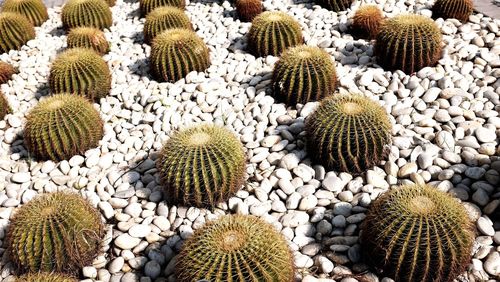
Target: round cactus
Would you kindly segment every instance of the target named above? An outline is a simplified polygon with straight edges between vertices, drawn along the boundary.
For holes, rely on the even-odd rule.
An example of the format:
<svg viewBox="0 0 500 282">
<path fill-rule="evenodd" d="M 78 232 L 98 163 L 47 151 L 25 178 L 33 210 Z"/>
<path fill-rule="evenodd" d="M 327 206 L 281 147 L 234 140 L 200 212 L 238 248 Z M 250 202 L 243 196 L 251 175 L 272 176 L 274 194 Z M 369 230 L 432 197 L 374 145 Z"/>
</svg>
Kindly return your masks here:
<svg viewBox="0 0 500 282">
<path fill-rule="evenodd" d="M 164 81 L 173 82 L 181 79 L 186 76 L 189 72 L 196 71 L 201 72 L 205 70 L 209 67 L 210 63 L 209 51 L 206 45 L 203 41 L 193 30 L 176 28 L 167 30 L 156 36 L 152 43 L 150 61 L 150 67 L 155 77 L 160 81 Z"/>
<path fill-rule="evenodd" d="M 91 27 L 78 27 L 70 30 L 67 38 L 67 42 L 68 48 L 77 48 L 79 47 L 92 49 L 98 53 L 102 55 L 106 54 L 109 50 L 109 44 L 104 34 L 101 30 Z"/>
<path fill-rule="evenodd" d="M 0 12 L 0 53 L 8 52 L 11 50 L 18 50 L 28 41 L 35 38 L 35 32 L 34 27 L 29 21 L 26 17 L 20 14 L 11 12 Z"/>
<path fill-rule="evenodd" d="M 68 0 L 64 6 L 61 15 L 63 26 L 64 28 L 69 29 L 82 26 L 93 27 L 100 29 L 109 28 L 112 24 L 112 14 L 108 3 L 103 0 Z"/>
<path fill-rule="evenodd" d="M 25 16 L 34 26 L 39 26 L 45 22 L 48 18 L 47 9 L 42 0 L 5 0 L 2 6 L 2 12 L 11 12 L 18 13 Z"/>
<path fill-rule="evenodd" d="M 445 19 L 450 18 L 454 18 L 459 20 L 463 22 L 468 21 L 470 15 L 472 14 L 474 5 L 472 0 L 458 0 L 454 1 L 448 0 L 436 0 L 433 5 L 432 10 L 433 16 L 437 18 L 440 17 Z"/>
<path fill-rule="evenodd" d="M 251 22 L 255 17 L 261 13 L 263 9 L 262 0 L 236 0 L 235 5 L 238 16 L 241 21 L 247 22 Z"/>
<path fill-rule="evenodd" d="M 17 278 L 16 278 L 15 282 L 77 282 L 78 280 L 70 276 L 67 276 L 62 274 L 54 273 L 42 272 L 40 273 L 29 273 Z"/>
<path fill-rule="evenodd" d="M 255 17 L 248 33 L 248 47 L 250 52 L 257 56 L 261 57 L 269 55 L 278 56 L 287 48 L 302 44 L 303 40 L 301 28 L 300 24 L 292 17 L 284 12 L 266 11 Z"/>
<path fill-rule="evenodd" d="M 213 207 L 220 202 L 227 200 L 243 185 L 245 169 L 245 155 L 240 141 L 228 129 L 212 125 L 202 125 L 177 132 L 165 144 L 157 161 L 157 166 L 161 180 L 166 189 L 167 201 L 173 204 L 179 204 L 200 207 Z"/>
<path fill-rule="evenodd" d="M 5 116 L 6 115 L 12 112 L 10 108 L 7 100 L 4 94 L 0 90 L 0 120 L 3 120 Z"/>
<path fill-rule="evenodd" d="M 12 78 L 13 74 L 16 74 L 17 72 L 16 68 L 14 68 L 11 64 L 3 62 L 0 61 L 0 84 L 6 83 L 6 82 Z"/>
<path fill-rule="evenodd" d="M 179 28 L 183 28 L 187 29 L 192 30 L 192 26 L 190 21 L 184 11 L 176 7 L 168 6 L 163 6 L 155 9 L 147 15 L 145 22 L 143 31 L 144 37 L 146 43 L 150 44 L 153 39 L 159 34 L 168 29 Z"/>
<path fill-rule="evenodd" d="M 316 3 L 320 5 L 322 7 L 329 10 L 336 12 L 344 11 L 348 9 L 351 5 L 354 0 L 317 0 Z"/>
<path fill-rule="evenodd" d="M 328 169 L 333 169 L 346 172 L 359 173 L 379 163 L 386 155 L 388 146 L 391 142 L 391 123 L 385 110 L 378 104 L 367 97 L 358 95 L 343 95 L 339 94 L 326 97 L 306 122 L 306 129 L 308 136 L 307 149 L 312 158 L 317 162 L 322 164 Z"/>
<path fill-rule="evenodd" d="M 361 240 L 365 257 L 369 262 L 382 270 L 384 275 L 391 276 L 395 281 L 409 282 L 416 281 L 429 282 L 434 281 L 451 282 L 462 272 L 469 263 L 471 250 L 474 239 L 474 227 L 462 205 L 448 194 L 429 186 L 407 185 L 392 190 L 384 194 L 373 202 L 361 227 Z"/>
<path fill-rule="evenodd" d="M 52 272 L 75 273 L 82 267 L 90 264 L 99 251 L 104 232 L 104 226 L 100 217 L 100 213 L 96 210 L 84 199 L 76 194 L 62 192 L 40 195 L 21 207 L 12 217 L 7 236 L 6 245 L 11 261 L 23 271 L 36 272 L 41 271 Z"/>
<path fill-rule="evenodd" d="M 210 281 L 271 281 L 290 282 L 294 280 L 294 273 L 293 256 L 284 237 L 276 231 L 273 226 L 254 216 L 234 215 L 226 215 L 208 223 L 194 233 L 184 244 L 178 258 L 175 269 L 177 281 L 184 282 L 199 281 L 203 279 Z"/>
<path fill-rule="evenodd" d="M 375 5 L 363 5 L 357 9 L 353 17 L 353 21 L 351 27 L 354 34 L 360 37 L 371 39 L 375 39 L 378 33 L 381 24 L 383 20 L 383 14 L 381 10 Z"/>
<path fill-rule="evenodd" d="M 110 7 L 111 7 L 115 6 L 116 2 L 116 0 L 106 0 L 106 1 L 109 6 Z"/>
<path fill-rule="evenodd" d="M 108 66 L 104 60 L 93 50 L 85 48 L 73 48 L 65 51 L 58 56 L 53 63 L 50 71 L 49 82 L 49 86 L 53 93 L 70 93 L 84 95 L 93 100 L 97 100 L 108 95 L 111 85 L 111 77 Z"/>
<path fill-rule="evenodd" d="M 140 0 L 140 9 L 142 13 L 143 16 L 145 16 L 152 11 L 158 7 L 165 6 L 170 6 L 177 7 L 181 9 L 185 9 L 185 0 Z"/>
<path fill-rule="evenodd" d="M 37 159 L 58 161 L 68 159 L 77 154 L 82 154 L 87 150 L 96 147 L 103 134 L 103 122 L 91 103 L 85 98 L 77 95 L 69 94 L 59 94 L 47 98 L 43 100 L 28 114 L 24 134 L 24 141 L 28 151 L 34 155 Z"/>
<path fill-rule="evenodd" d="M 434 21 L 424 16 L 418 15 L 401 15 L 384 21 L 376 38 L 375 50 L 375 54 L 378 58 L 378 63 L 388 70 L 401 70 L 406 73 L 410 74 L 419 70 L 424 67 L 435 65 L 441 56 L 442 46 L 442 36 L 440 30 Z"/>
<path fill-rule="evenodd" d="M 320 48 L 316 47 L 302 45 L 287 49 L 275 66 L 273 73 L 273 86 L 274 94 L 278 100 L 283 101 L 289 105 L 294 105 L 298 103 L 304 104 L 310 101 L 315 101 L 333 93 L 336 87 L 337 78 L 334 64 L 329 54 Z"/>
</svg>

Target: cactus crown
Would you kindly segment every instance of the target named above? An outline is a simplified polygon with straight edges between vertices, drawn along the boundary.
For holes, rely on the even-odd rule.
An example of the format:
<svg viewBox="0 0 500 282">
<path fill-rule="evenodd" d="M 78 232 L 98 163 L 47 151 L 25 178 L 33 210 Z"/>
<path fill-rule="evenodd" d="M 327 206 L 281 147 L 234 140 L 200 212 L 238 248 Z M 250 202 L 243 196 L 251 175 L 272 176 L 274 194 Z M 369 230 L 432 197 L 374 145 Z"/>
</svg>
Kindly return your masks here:
<svg viewBox="0 0 500 282">
<path fill-rule="evenodd" d="M 202 125 L 181 131 L 173 135 L 165 144 L 157 161 L 157 165 L 162 182 L 166 188 L 167 200 L 173 204 L 192 205 L 199 207 L 213 207 L 220 202 L 228 200 L 243 184 L 245 168 L 245 155 L 240 141 L 227 129 L 211 125 Z"/>
<path fill-rule="evenodd" d="M 254 216 L 226 215 L 206 224 L 184 243 L 176 267 L 176 274 L 178 281 L 197 281 L 201 279 L 206 279 L 210 281 L 293 281 L 294 275 L 293 257 L 286 241 L 281 234 L 276 231 L 273 226 Z"/>
<path fill-rule="evenodd" d="M 145 16 L 152 11 L 158 7 L 167 6 L 171 6 L 176 7 L 181 9 L 185 9 L 185 0 L 140 0 L 140 9 L 142 13 L 143 16 Z"/>
<path fill-rule="evenodd" d="M 473 11 L 474 6 L 472 0 L 453 0 L 455 1 L 447 0 L 436 0 L 432 8 L 433 16 L 437 18 L 441 17 L 445 19 L 450 18 L 455 18 L 465 23 L 469 18 Z"/>
<path fill-rule="evenodd" d="M 18 72 L 16 68 L 14 68 L 11 64 L 0 61 L 0 84 L 6 83 L 7 81 L 11 79 L 12 75 L 17 73 Z"/>
<path fill-rule="evenodd" d="M 36 272 L 40 271 L 74 273 L 84 266 L 90 264 L 99 251 L 101 242 L 104 235 L 104 226 L 100 218 L 100 214 L 84 199 L 76 194 L 61 192 L 46 194 L 32 200 L 20 208 L 11 219 L 11 224 L 7 236 L 7 249 L 13 263 L 23 271 Z"/>
<path fill-rule="evenodd" d="M 35 32 L 34 27 L 29 21 L 26 17 L 18 13 L 10 12 L 1 12 L 0 15 L 0 53 L 7 52 L 11 50 L 18 50 L 28 41 L 35 38 Z"/>
<path fill-rule="evenodd" d="M 316 0 L 317 3 L 322 7 L 329 10 L 336 12 L 344 11 L 348 9 L 351 5 L 354 0 Z"/>
<path fill-rule="evenodd" d="M 3 120 L 5 116 L 6 115 L 12 112 L 10 108 L 7 100 L 4 94 L 0 90 L 0 120 Z"/>
<path fill-rule="evenodd" d="M 266 11 L 255 17 L 248 33 L 248 47 L 251 53 L 257 56 L 261 57 L 269 55 L 278 56 L 287 48 L 298 45 L 303 43 L 302 33 L 300 24 L 291 16 L 283 12 Z"/>
<path fill-rule="evenodd" d="M 276 64 L 273 73 L 273 87 L 275 96 L 289 105 L 294 105 L 298 103 L 304 104 L 310 101 L 315 101 L 333 93 L 336 87 L 337 78 L 334 64 L 329 54 L 321 48 L 302 45 L 287 49 Z"/>
<path fill-rule="evenodd" d="M 390 191 L 382 195 L 372 204 L 362 225 L 362 242 L 366 257 L 370 262 L 383 270 L 385 275 L 388 275 L 397 281 L 452 281 L 464 270 L 470 259 L 470 254 L 474 238 L 474 227 L 462 205 L 449 195 L 427 185 L 407 185 Z"/>
<path fill-rule="evenodd" d="M 15 282 L 77 282 L 78 280 L 72 277 L 61 274 L 55 273 L 42 272 L 40 273 L 29 273 L 17 278 L 16 278 Z"/>
<path fill-rule="evenodd" d="M 77 48 L 79 47 L 92 49 L 98 53 L 102 55 L 106 54 L 109 50 L 109 44 L 104 34 L 101 30 L 91 27 L 78 27 L 70 30 L 67 38 L 67 42 L 68 48 Z"/>
<path fill-rule="evenodd" d="M 42 1 L 43 0 L 5 0 L 2 6 L 2 12 L 13 12 L 18 13 L 23 15 L 35 26 L 39 26 L 48 19 L 47 9 Z"/>
<path fill-rule="evenodd" d="M 242 21 L 248 22 L 252 21 L 255 17 L 261 13 L 263 9 L 262 0 L 236 0 L 235 3 L 236 10 L 239 18 Z"/>
<path fill-rule="evenodd" d="M 381 24 L 383 20 L 383 14 L 381 10 L 375 5 L 363 5 L 358 8 L 353 17 L 353 22 L 351 27 L 354 34 L 360 37 L 364 37 L 370 39 L 375 39 L 378 33 Z"/>
<path fill-rule="evenodd" d="M 192 26 L 190 21 L 184 11 L 176 7 L 168 6 L 163 6 L 155 9 L 147 15 L 143 30 L 145 42 L 149 44 L 157 35 L 168 29 L 179 28 L 183 28 L 187 29 L 192 30 Z"/>
<path fill-rule="evenodd" d="M 64 28 L 69 29 L 82 26 L 93 27 L 100 29 L 109 28 L 112 24 L 112 14 L 109 6 L 107 2 L 102 0 L 68 0 L 62 10 L 61 16 Z"/>
</svg>

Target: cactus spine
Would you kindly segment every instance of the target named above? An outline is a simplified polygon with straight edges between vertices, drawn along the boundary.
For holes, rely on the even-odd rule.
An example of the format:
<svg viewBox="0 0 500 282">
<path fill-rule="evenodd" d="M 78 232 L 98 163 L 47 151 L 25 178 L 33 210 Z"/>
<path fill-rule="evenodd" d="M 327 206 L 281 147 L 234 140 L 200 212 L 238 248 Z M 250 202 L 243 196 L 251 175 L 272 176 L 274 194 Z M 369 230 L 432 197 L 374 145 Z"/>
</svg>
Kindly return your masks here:
<svg viewBox="0 0 500 282">
<path fill-rule="evenodd" d="M 5 0 L 2 6 L 2 12 L 11 12 L 18 13 L 25 16 L 34 26 L 39 26 L 45 22 L 48 18 L 47 9 L 42 1 L 43 0 Z"/>
<path fill-rule="evenodd" d="M 0 120 L 3 120 L 5 116 L 6 115 L 12 112 L 9 106 L 8 102 L 3 92 L 0 91 Z"/>
<path fill-rule="evenodd" d="M 355 14 L 353 18 L 353 22 L 351 27 L 355 35 L 366 38 L 371 39 L 375 39 L 378 33 L 381 24 L 383 20 L 383 14 L 381 10 L 375 5 L 364 5 L 359 7 Z"/>
<path fill-rule="evenodd" d="M 7 81 L 11 79 L 13 75 L 17 73 L 17 70 L 11 64 L 3 62 L 0 61 L 0 84 L 6 83 Z"/>
<path fill-rule="evenodd" d="M 432 8 L 433 16 L 437 18 L 441 17 L 445 19 L 450 18 L 454 18 L 464 22 L 468 21 L 470 15 L 472 14 L 474 6 L 472 0 L 453 0 L 455 1 L 447 0 L 436 0 Z"/>
<path fill-rule="evenodd" d="M 258 15 L 262 12 L 263 8 L 262 1 L 260 0 L 236 0 L 235 5 L 238 16 L 241 21 L 250 22 Z"/>
<path fill-rule="evenodd" d="M 38 273 L 29 273 L 15 279 L 15 282 L 77 282 L 78 280 L 70 276 L 62 275 L 64 274 L 52 273 L 44 272 L 40 272 Z"/>
<path fill-rule="evenodd" d="M 185 0 L 140 0 L 140 9 L 142 13 L 143 16 L 145 16 L 158 7 L 165 6 L 171 6 L 176 7 L 181 9 L 185 9 Z"/>
<path fill-rule="evenodd" d="M 29 21 L 26 17 L 20 14 L 11 12 L 0 12 L 0 53 L 5 53 L 11 50 L 17 50 L 21 48 L 24 44 L 35 37 L 35 32 L 34 27 Z"/>
<path fill-rule="evenodd" d="M 106 54 L 109 50 L 109 44 L 104 34 L 101 30 L 91 27 L 78 27 L 70 30 L 67 38 L 67 42 L 68 48 L 88 48 L 93 50 L 102 55 Z"/>
<path fill-rule="evenodd" d="M 153 39 L 159 34 L 166 30 L 176 28 L 184 28 L 192 31 L 192 25 L 189 19 L 183 10 L 176 7 L 168 6 L 163 6 L 155 9 L 147 15 L 143 30 L 144 38 L 146 43 L 150 44 Z"/>
<path fill-rule="evenodd" d="M 351 5 L 354 0 L 317 0 L 317 3 L 322 7 L 331 11 L 338 12 L 347 10 Z"/>
<path fill-rule="evenodd" d="M 109 28 L 112 24 L 112 14 L 108 3 L 103 0 L 68 0 L 62 10 L 61 16 L 64 28 L 69 29 L 82 26 L 93 27 L 100 29 Z"/>
</svg>

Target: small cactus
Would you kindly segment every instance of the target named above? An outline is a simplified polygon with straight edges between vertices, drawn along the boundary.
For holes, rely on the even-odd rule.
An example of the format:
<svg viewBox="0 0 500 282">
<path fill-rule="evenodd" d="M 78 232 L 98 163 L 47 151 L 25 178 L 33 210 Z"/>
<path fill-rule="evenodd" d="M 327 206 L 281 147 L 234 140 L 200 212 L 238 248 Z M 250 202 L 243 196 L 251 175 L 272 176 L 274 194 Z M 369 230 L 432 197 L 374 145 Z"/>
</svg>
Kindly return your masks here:
<svg viewBox="0 0 500 282">
<path fill-rule="evenodd" d="M 161 181 L 166 189 L 167 201 L 173 204 L 189 205 L 199 207 L 212 207 L 221 202 L 227 200 L 243 185 L 245 169 L 245 155 L 240 141 L 227 129 L 212 125 L 203 125 L 176 132 L 165 144 L 157 161 L 157 166 Z"/>
<path fill-rule="evenodd" d="M 196 71 L 201 72 L 207 69 L 210 64 L 209 50 L 203 40 L 192 30 L 175 28 L 167 30 L 156 36 L 152 43 L 150 59 L 150 67 L 153 74 L 159 81 L 173 82 L 184 78 L 189 72 Z"/>
<path fill-rule="evenodd" d="M 470 15 L 472 14 L 474 6 L 472 0 L 458 0 L 454 1 L 448 0 L 436 0 L 432 8 L 433 17 L 438 18 L 440 17 L 446 19 L 450 18 L 454 18 L 464 22 L 468 21 Z"/>
<path fill-rule="evenodd" d="M 11 12 L 0 12 L 0 53 L 5 53 L 11 50 L 17 50 L 21 48 L 24 44 L 30 40 L 35 38 L 35 32 L 34 27 L 29 21 L 26 17 L 20 14 Z"/>
<path fill-rule="evenodd" d="M 391 142 L 391 123 L 385 110 L 378 104 L 367 97 L 359 95 L 347 95 L 335 94 L 324 99 L 313 114 L 306 120 L 306 131 L 308 135 L 307 149 L 311 157 L 317 162 L 322 164 L 329 170 L 333 169 L 346 172 L 359 173 L 379 163 L 386 155 L 388 146 Z"/>
<path fill-rule="evenodd" d="M 95 51 L 85 48 L 73 48 L 65 51 L 58 56 L 54 61 L 50 70 L 49 83 L 50 88 L 53 93 L 69 93 L 83 95 L 94 101 L 106 96 L 109 93 L 111 85 L 111 75 L 107 64 Z"/>
<path fill-rule="evenodd" d="M 168 6 L 163 6 L 155 9 L 147 15 L 144 26 L 143 35 L 144 33 L 144 39 L 147 44 L 150 44 L 153 39 L 159 34 L 168 29 L 179 28 L 183 28 L 187 29 L 192 30 L 192 25 L 188 17 L 184 12 L 184 11 L 176 7 Z"/>
<path fill-rule="evenodd" d="M 62 18 L 63 27 L 67 29 L 84 26 L 93 27 L 100 29 L 109 28 L 112 24 L 112 14 L 109 6 L 107 2 L 103 0 L 68 0 L 62 10 L 61 18 Z"/>
<path fill-rule="evenodd" d="M 24 141 L 28 151 L 34 155 L 37 159 L 59 161 L 68 159 L 77 154 L 82 154 L 87 150 L 96 147 L 103 134 L 103 122 L 91 103 L 85 98 L 77 95 L 67 94 L 59 94 L 47 98 L 43 100 L 28 114 L 26 124 L 24 131 Z"/>
<path fill-rule="evenodd" d="M 316 3 L 318 4 L 322 7 L 331 11 L 338 12 L 347 10 L 351 5 L 354 0 L 317 0 Z"/>
<path fill-rule="evenodd" d="M 329 54 L 321 48 L 302 45 L 287 49 L 276 64 L 273 73 L 273 83 L 274 94 L 278 100 L 284 101 L 287 105 L 294 105 L 298 103 L 304 104 L 310 101 L 316 101 L 333 93 L 336 87 L 337 78 L 334 64 Z"/>
<path fill-rule="evenodd" d="M 430 282 L 434 281 L 451 282 L 462 272 L 469 263 L 474 239 L 474 225 L 469 218 L 467 212 L 461 204 L 448 194 L 430 186 L 407 185 L 388 191 L 373 202 L 361 227 L 361 240 L 364 256 L 370 263 L 383 271 L 383 276 L 389 276 L 396 281 L 407 282 Z"/>
<path fill-rule="evenodd" d="M 116 0 L 106 0 L 106 1 L 109 6 L 110 7 L 111 7 L 115 6 L 116 2 Z"/>
<path fill-rule="evenodd" d="M 143 16 L 145 16 L 158 7 L 165 6 L 171 6 L 176 7 L 181 9 L 185 9 L 185 0 L 140 0 L 140 9 Z"/>
<path fill-rule="evenodd" d="M 20 207 L 11 219 L 6 241 L 7 250 L 11 260 L 21 271 L 37 272 L 42 271 L 51 272 L 76 273 L 81 267 L 91 264 L 100 249 L 100 245 L 104 234 L 104 225 L 101 220 L 100 213 L 90 205 L 90 203 L 77 194 L 62 192 L 56 192 L 39 196 Z"/>
<path fill-rule="evenodd" d="M 35 26 L 39 26 L 45 22 L 48 18 L 47 9 L 42 0 L 5 0 L 2 6 L 2 12 L 11 12 L 18 13 L 24 16 Z"/>
<path fill-rule="evenodd" d="M 67 42 L 68 48 L 77 48 L 79 47 L 92 49 L 98 53 L 102 55 L 106 54 L 109 50 L 109 44 L 104 34 L 101 30 L 91 27 L 78 27 L 70 30 L 67 38 Z"/>
<path fill-rule="evenodd" d="M 0 84 L 6 83 L 6 82 L 12 78 L 13 74 L 16 74 L 17 72 L 16 68 L 14 68 L 11 64 L 3 62 L 0 61 Z"/>
<path fill-rule="evenodd" d="M 262 57 L 269 55 L 278 56 L 287 48 L 302 44 L 303 40 L 301 28 L 300 24 L 291 16 L 283 12 L 266 11 L 255 17 L 248 33 L 248 47 L 250 52 L 257 56 Z"/>
<path fill-rule="evenodd" d="M 6 115 L 10 113 L 11 113 L 11 108 L 10 108 L 7 100 L 4 94 L 0 90 L 0 120 L 3 120 L 5 116 Z"/>
<path fill-rule="evenodd" d="M 379 64 L 388 70 L 401 70 L 406 73 L 410 74 L 428 66 L 434 66 L 441 56 L 442 46 L 442 36 L 439 28 L 434 21 L 424 16 L 418 15 L 401 15 L 384 21 L 377 36 L 374 51 L 378 59 Z"/>
<path fill-rule="evenodd" d="M 247 22 L 251 22 L 255 17 L 261 13 L 263 9 L 262 0 L 236 0 L 235 5 L 238 16 L 241 21 Z"/>
<path fill-rule="evenodd" d="M 15 282 L 77 282 L 78 280 L 70 276 L 63 275 L 63 274 L 44 272 L 41 272 L 37 273 L 29 273 L 15 279 Z"/>
<path fill-rule="evenodd" d="M 242 215 L 225 215 L 206 224 L 195 232 L 184 244 L 179 255 L 175 268 L 177 281 L 182 282 L 199 281 L 203 279 L 210 281 L 269 281 L 290 282 L 294 280 L 294 271 L 293 256 L 285 239 L 273 226 L 254 216 Z"/>
<path fill-rule="evenodd" d="M 351 27 L 354 34 L 360 37 L 371 39 L 375 39 L 378 33 L 381 24 L 383 20 L 383 14 L 381 10 L 375 5 L 363 5 L 358 8 L 353 17 L 353 21 Z"/>
</svg>

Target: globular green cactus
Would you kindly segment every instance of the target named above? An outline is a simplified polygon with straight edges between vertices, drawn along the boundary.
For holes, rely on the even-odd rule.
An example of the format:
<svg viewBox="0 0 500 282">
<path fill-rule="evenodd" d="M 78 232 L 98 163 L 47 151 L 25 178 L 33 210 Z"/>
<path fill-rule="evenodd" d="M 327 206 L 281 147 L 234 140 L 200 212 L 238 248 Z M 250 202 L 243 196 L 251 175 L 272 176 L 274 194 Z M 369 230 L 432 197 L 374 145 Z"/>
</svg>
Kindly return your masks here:
<svg viewBox="0 0 500 282">
<path fill-rule="evenodd" d="M 441 56 L 442 46 L 442 36 L 439 28 L 434 21 L 424 16 L 418 15 L 400 15 L 384 21 L 376 38 L 375 51 L 379 64 L 388 70 L 401 70 L 406 73 L 410 74 L 428 66 L 434 66 Z"/>
<path fill-rule="evenodd" d="M 315 2 L 318 4 L 322 7 L 331 11 L 338 12 L 347 10 L 351 5 L 354 0 L 316 0 Z"/>
<path fill-rule="evenodd" d="M 79 195 L 65 192 L 58 192 L 42 195 L 30 201 L 17 210 L 11 220 L 6 241 L 7 250 L 11 260 L 21 271 L 38 272 L 38 271 L 72 273 L 79 271 L 81 267 L 89 265 L 98 253 L 105 233 L 99 212 L 91 206 L 89 202 L 84 199 Z"/>
<path fill-rule="evenodd" d="M 3 120 L 5 116 L 6 115 L 10 113 L 11 113 L 11 109 L 5 96 L 3 93 L 3 92 L 0 91 L 0 120 Z"/>
<path fill-rule="evenodd" d="M 255 17 L 248 33 L 248 48 L 251 53 L 257 56 L 261 57 L 269 55 L 278 56 L 287 48 L 302 44 L 303 42 L 303 38 L 300 24 L 291 16 L 284 12 L 266 11 Z"/>
<path fill-rule="evenodd" d="M 436 0 L 432 8 L 432 12 L 435 19 L 440 17 L 445 19 L 450 18 L 454 18 L 464 22 L 468 21 L 470 15 L 472 14 L 474 6 L 472 0 L 453 0 L 455 1 L 447 0 Z"/>
<path fill-rule="evenodd" d="M 70 30 L 67 38 L 67 42 L 68 48 L 77 48 L 79 47 L 92 49 L 98 53 L 102 55 L 106 54 L 109 50 L 109 44 L 103 32 L 97 28 L 89 27 L 78 27 Z"/>
<path fill-rule="evenodd" d="M 263 9 L 262 0 L 236 0 L 235 5 L 238 16 L 241 21 L 247 22 L 251 22 L 255 17 L 261 13 Z"/>
<path fill-rule="evenodd" d="M 225 215 L 206 224 L 195 232 L 184 244 L 178 258 L 175 269 L 178 282 L 188 282 L 204 280 L 211 281 L 270 281 L 289 282 L 294 281 L 294 271 L 293 256 L 284 237 L 271 225 L 254 216 L 242 215 Z"/>
<path fill-rule="evenodd" d="M 474 225 L 470 220 L 464 207 L 453 197 L 430 186 L 407 185 L 392 190 L 384 194 L 373 202 L 361 227 L 361 241 L 365 259 L 370 263 L 383 271 L 383 275 L 391 277 L 396 281 L 407 282 L 450 282 L 463 272 L 470 260 L 474 236 Z"/>
<path fill-rule="evenodd" d="M 63 274 L 44 272 L 40 272 L 38 273 L 29 273 L 17 278 L 16 278 L 15 282 L 77 282 L 78 280 L 70 276 L 63 275 Z"/>
<path fill-rule="evenodd" d="M 274 67 L 272 84 L 273 84 L 274 95 L 279 100 L 284 102 L 289 105 L 294 105 L 298 103 L 304 104 L 310 101 L 316 101 L 333 93 L 336 87 L 337 78 L 334 64 L 329 54 L 321 48 L 302 45 L 287 49 L 282 55 L 280 59 Z"/>
<path fill-rule="evenodd" d="M 147 15 L 145 22 L 143 31 L 144 37 L 144 41 L 149 44 L 156 36 L 166 30 L 176 28 L 183 28 L 187 29 L 192 30 L 192 25 L 189 19 L 183 10 L 176 7 L 168 6 L 163 6 L 155 9 Z"/>
<path fill-rule="evenodd" d="M 112 14 L 108 3 L 103 0 L 68 0 L 62 10 L 61 18 L 64 28 L 69 29 L 82 26 L 93 27 L 100 29 L 109 28 L 112 24 Z"/>
<path fill-rule="evenodd" d="M 181 79 L 186 76 L 189 72 L 196 71 L 201 72 L 207 69 L 210 65 L 209 50 L 204 42 L 194 31 L 180 28 L 176 28 L 167 30 L 156 36 L 152 43 L 150 59 L 150 69 L 157 80 L 162 81 L 173 82 Z"/>
<path fill-rule="evenodd" d="M 178 132 L 171 137 L 165 144 L 157 161 L 157 166 L 161 181 L 166 188 L 167 201 L 173 204 L 179 204 L 200 207 L 212 207 L 234 195 L 243 184 L 245 171 L 245 155 L 240 141 L 228 129 L 212 125 L 201 125 Z"/>
<path fill-rule="evenodd" d="M 68 159 L 77 154 L 82 154 L 87 150 L 96 147 L 103 134 L 103 122 L 91 103 L 85 98 L 77 95 L 69 94 L 59 94 L 47 98 L 43 100 L 28 114 L 26 124 L 24 131 L 24 142 L 29 152 L 37 158 L 43 160 L 49 160 L 58 161 Z"/>
<path fill-rule="evenodd" d="M 381 10 L 375 5 L 361 5 L 356 11 L 353 17 L 353 21 L 351 27 L 353 33 L 357 36 L 370 39 L 375 39 L 378 33 L 381 24 L 383 20 L 383 14 Z"/>
<path fill-rule="evenodd" d="M 45 22 L 48 18 L 47 9 L 42 0 L 5 0 L 2 6 L 2 12 L 11 12 L 18 13 L 25 16 L 34 26 L 39 26 Z"/>
<path fill-rule="evenodd" d="M 8 52 L 11 50 L 17 50 L 21 48 L 24 44 L 30 40 L 35 38 L 35 32 L 34 27 L 29 21 L 26 17 L 20 14 L 11 12 L 0 12 L 0 53 Z"/>
<path fill-rule="evenodd" d="M 345 95 L 337 94 L 325 98 L 311 116 L 306 120 L 306 131 L 308 135 L 307 149 L 312 159 L 323 165 L 329 170 L 333 169 L 346 172 L 359 173 L 379 163 L 386 156 L 388 146 L 391 142 L 391 123 L 385 110 L 374 101 L 367 97 L 359 95 Z"/>
<path fill-rule="evenodd" d="M 6 83 L 6 82 L 12 78 L 12 76 L 18 72 L 16 68 L 14 68 L 11 64 L 3 62 L 0 61 L 0 84 Z"/>
<path fill-rule="evenodd" d="M 111 85 L 111 75 L 107 64 L 95 51 L 85 48 L 73 48 L 65 51 L 58 56 L 54 61 L 50 70 L 49 83 L 50 88 L 53 93 L 70 93 L 84 95 L 94 101 L 106 96 L 109 93 Z"/>
<path fill-rule="evenodd" d="M 165 6 L 171 6 L 176 7 L 181 9 L 185 9 L 185 0 L 140 0 L 140 9 L 143 16 L 145 16 L 152 11 L 158 7 Z"/>
</svg>

